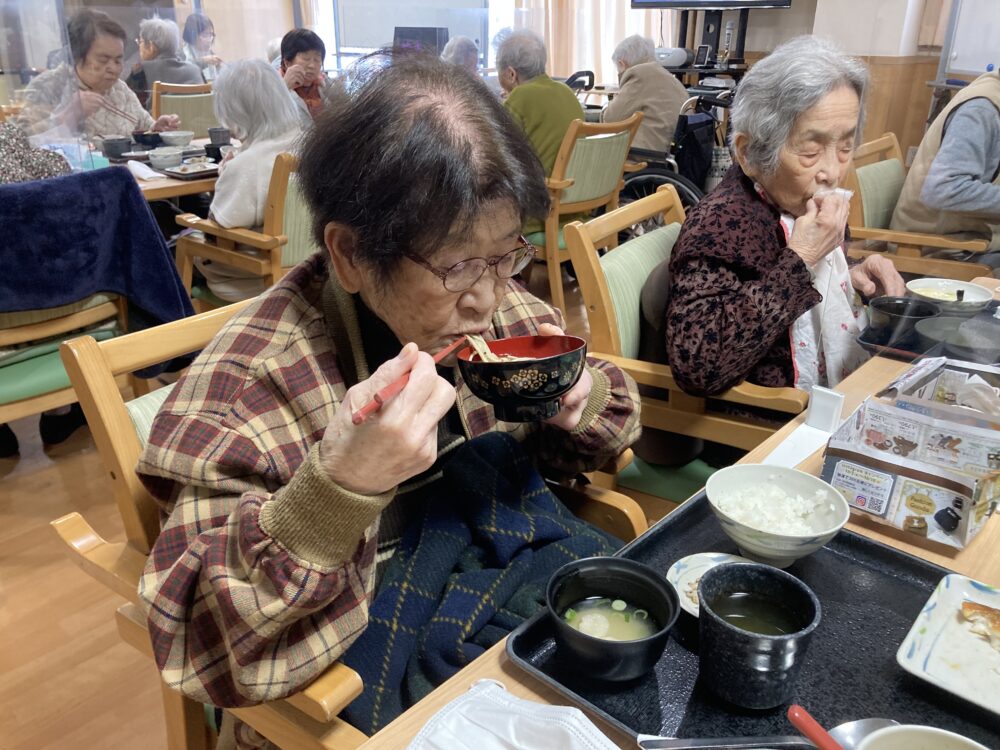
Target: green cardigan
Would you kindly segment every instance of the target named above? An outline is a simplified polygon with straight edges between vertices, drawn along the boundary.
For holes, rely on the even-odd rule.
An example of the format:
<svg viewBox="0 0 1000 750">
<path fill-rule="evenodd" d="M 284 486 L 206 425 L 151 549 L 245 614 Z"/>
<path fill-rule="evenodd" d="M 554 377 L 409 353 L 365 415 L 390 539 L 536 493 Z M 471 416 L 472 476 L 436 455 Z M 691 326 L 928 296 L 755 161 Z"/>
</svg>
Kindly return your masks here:
<svg viewBox="0 0 1000 750">
<path fill-rule="evenodd" d="M 572 90 L 563 83 L 554 81 L 546 75 L 542 74 L 514 88 L 506 99 L 504 105 L 520 124 L 542 162 L 546 175 L 550 175 L 560 146 L 570 123 L 575 119 L 584 119 L 583 109 Z"/>
</svg>

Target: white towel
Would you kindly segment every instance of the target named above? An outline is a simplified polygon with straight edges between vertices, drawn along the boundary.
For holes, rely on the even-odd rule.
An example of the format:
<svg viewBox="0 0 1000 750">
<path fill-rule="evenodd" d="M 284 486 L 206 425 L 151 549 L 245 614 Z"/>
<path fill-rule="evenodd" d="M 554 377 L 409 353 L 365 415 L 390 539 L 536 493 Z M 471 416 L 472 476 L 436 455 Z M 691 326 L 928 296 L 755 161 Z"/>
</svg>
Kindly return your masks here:
<svg viewBox="0 0 1000 750">
<path fill-rule="evenodd" d="M 155 171 L 143 163 L 130 159 L 127 163 L 127 167 L 134 177 L 140 180 L 147 180 L 166 179 L 166 175 L 160 173 Z"/>
</svg>

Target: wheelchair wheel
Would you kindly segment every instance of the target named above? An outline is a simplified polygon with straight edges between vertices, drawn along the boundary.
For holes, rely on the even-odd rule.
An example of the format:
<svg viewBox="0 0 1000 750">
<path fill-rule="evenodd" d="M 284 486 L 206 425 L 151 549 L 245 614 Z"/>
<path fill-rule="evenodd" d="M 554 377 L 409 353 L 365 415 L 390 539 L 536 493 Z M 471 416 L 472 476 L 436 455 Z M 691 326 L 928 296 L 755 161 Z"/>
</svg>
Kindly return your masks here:
<svg viewBox="0 0 1000 750">
<path fill-rule="evenodd" d="M 664 166 L 653 165 L 641 171 L 629 175 L 625 180 L 624 186 L 619 195 L 619 204 L 623 205 L 651 195 L 663 184 L 672 184 L 678 192 L 682 205 L 686 210 L 695 205 L 703 196 L 703 192 L 688 179 Z M 662 221 L 658 218 L 647 220 L 619 233 L 619 244 L 663 226 Z"/>
</svg>

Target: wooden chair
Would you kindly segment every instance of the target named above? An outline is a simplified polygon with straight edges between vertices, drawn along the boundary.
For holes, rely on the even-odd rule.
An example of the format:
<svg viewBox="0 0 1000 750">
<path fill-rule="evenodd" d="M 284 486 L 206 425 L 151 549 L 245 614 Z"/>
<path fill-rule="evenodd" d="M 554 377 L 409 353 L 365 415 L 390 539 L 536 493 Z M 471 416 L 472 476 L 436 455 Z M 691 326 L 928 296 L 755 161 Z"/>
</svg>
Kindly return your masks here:
<svg viewBox="0 0 1000 750">
<path fill-rule="evenodd" d="M 866 240 L 863 246 L 853 242 L 848 254 L 852 257 L 859 258 L 881 251 L 867 247 L 871 241 L 896 245 L 895 253 L 887 253 L 899 272 L 950 278 L 966 281 L 978 276 L 989 276 L 992 270 L 985 264 L 925 256 L 922 249 L 984 252 L 989 244 L 984 240 L 958 240 L 939 235 L 889 230 L 893 213 L 906 177 L 906 172 L 901 151 L 895 134 L 890 132 L 873 141 L 863 144 L 856 150 L 852 166 L 845 177 L 844 187 L 854 191 L 848 222 L 853 240 Z"/>
<path fill-rule="evenodd" d="M 526 238 L 539 250 L 536 259 L 546 261 L 552 304 L 565 313 L 565 302 L 562 281 L 561 263 L 569 259 L 560 225 L 560 216 L 585 212 L 604 206 L 611 210 L 618 208 L 618 194 L 624 184 L 622 178 L 623 172 L 639 171 L 645 164 L 626 162 L 628 153 L 643 116 L 640 111 L 623 121 L 610 123 L 590 123 L 575 119 L 570 125 L 564 137 L 550 176 L 546 181 L 551 201 L 543 232 L 530 233 Z M 609 238 L 608 247 L 617 245 L 617 237 Z"/>
<path fill-rule="evenodd" d="M 151 115 L 155 120 L 164 114 L 175 114 L 180 117 L 182 129 L 193 131 L 195 139 L 207 137 L 209 128 L 219 126 L 213 108 L 212 83 L 198 84 L 175 84 L 156 81 L 152 84 L 151 107 Z"/>
<path fill-rule="evenodd" d="M 718 406 L 723 403 L 768 409 L 794 415 L 800 413 L 808 403 L 808 395 L 793 388 L 769 388 L 743 382 L 710 399 L 691 396 L 681 390 L 666 364 L 638 359 L 642 316 L 640 305 L 641 291 L 648 276 L 660 264 L 668 260 L 686 214 L 673 185 L 663 185 L 653 194 L 587 222 L 573 222 L 565 226 L 566 241 L 573 261 L 590 326 L 592 355 L 612 362 L 627 372 L 641 385 L 659 389 L 666 397 L 643 395 L 641 417 L 644 426 L 691 437 L 705 439 L 746 450 L 753 448 L 776 431 L 776 427 L 721 411 Z M 665 226 L 630 240 L 601 257 L 596 253 L 602 239 L 632 225 L 661 215 Z"/>
<path fill-rule="evenodd" d="M 182 282 L 191 295 L 196 308 L 199 312 L 228 304 L 203 285 L 193 286 L 194 257 L 201 258 L 227 264 L 266 278 L 272 286 L 292 267 L 318 250 L 312 235 L 311 214 L 295 177 L 298 159 L 289 153 L 281 153 L 276 158 L 269 185 L 263 225 L 260 232 L 244 228 L 223 228 L 214 221 L 191 214 L 182 214 L 176 218 L 179 225 L 201 231 L 204 236 L 186 235 L 179 238 L 176 247 L 176 258 Z M 237 243 L 261 251 L 256 258 L 237 249 Z"/>
<path fill-rule="evenodd" d="M 204 347 L 228 319 L 249 304 L 247 300 L 155 328 L 103 342 L 82 336 L 62 345 L 62 356 L 91 427 L 94 439 L 110 478 L 127 540 L 114 544 L 103 539 L 78 512 L 53 520 L 52 525 L 71 550 L 71 559 L 87 573 L 129 601 L 116 612 L 116 625 L 123 640 L 152 657 L 145 617 L 138 605 L 138 584 L 144 565 L 159 533 L 159 508 L 133 471 L 156 412 L 171 392 L 167 386 L 126 404 L 114 382 L 114 376 Z M 360 694 L 364 686 L 356 672 L 338 662 L 301 691 L 285 699 L 231 712 L 282 748 L 313 750 L 358 747 L 367 737 L 337 717 L 341 710 Z M 647 529 L 640 507 L 627 496 L 605 489 L 554 487 L 562 500 L 582 518 L 624 539 L 631 539 Z M 162 693 L 167 719 L 168 747 L 172 750 L 207 750 L 202 705 L 163 685 Z"/>
<path fill-rule="evenodd" d="M 0 313 L 0 424 L 76 402 L 77 398 L 59 356 L 60 337 L 93 326 L 100 327 L 91 334 L 102 340 L 115 336 L 126 330 L 125 301 L 113 295 L 98 294 L 76 303 L 48 309 L 11 313 Z M 146 391 L 145 380 L 122 377 L 119 382 L 123 387 L 130 380 L 134 389 L 141 393 Z"/>
</svg>

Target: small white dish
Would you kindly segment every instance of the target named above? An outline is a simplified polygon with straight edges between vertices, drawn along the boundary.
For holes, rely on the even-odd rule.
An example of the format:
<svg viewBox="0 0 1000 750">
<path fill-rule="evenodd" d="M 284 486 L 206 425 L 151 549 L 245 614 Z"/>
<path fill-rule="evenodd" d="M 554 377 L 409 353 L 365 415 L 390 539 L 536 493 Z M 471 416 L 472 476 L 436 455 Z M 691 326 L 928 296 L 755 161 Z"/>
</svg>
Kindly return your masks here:
<svg viewBox="0 0 1000 750">
<path fill-rule="evenodd" d="M 912 674 L 994 713 L 1000 714 L 1000 651 L 993 648 L 986 637 L 971 632 L 971 624 L 960 615 L 963 601 L 969 600 L 1000 609 L 1000 590 L 959 574 L 950 574 L 943 577 L 918 616 L 899 648 L 896 657 L 899 665 Z"/>
<path fill-rule="evenodd" d="M 215 164 L 215 159 L 211 157 L 205 156 L 197 156 L 183 159 L 183 164 Z"/>
<path fill-rule="evenodd" d="M 709 552 L 689 555 L 678 560 L 670 567 L 666 574 L 667 581 L 673 585 L 677 593 L 681 608 L 693 616 L 698 618 L 699 612 L 699 605 L 697 601 L 697 591 L 698 583 L 702 575 L 719 564 L 735 562 L 753 562 L 747 558 L 736 555 L 724 553 Z"/>
</svg>

